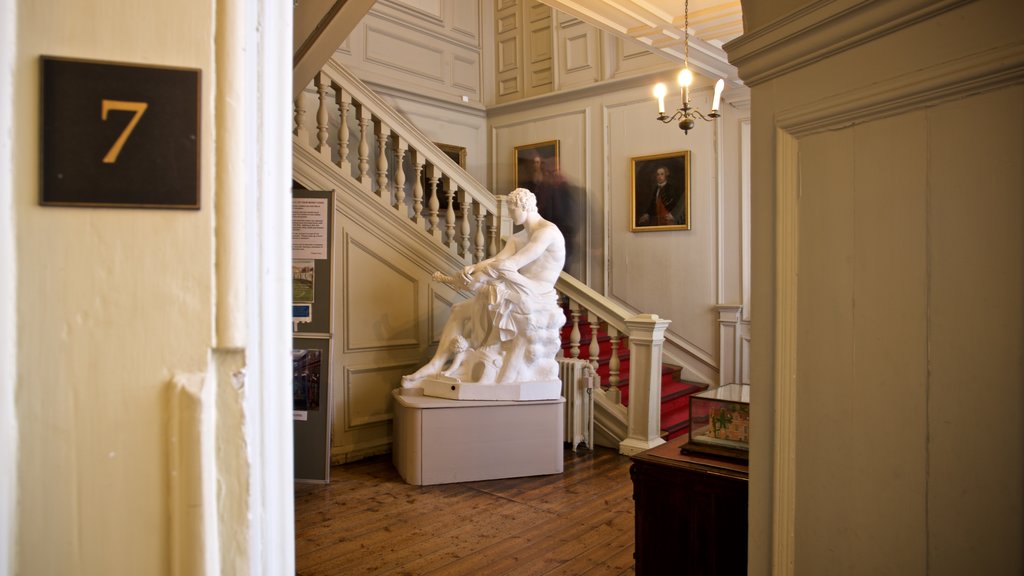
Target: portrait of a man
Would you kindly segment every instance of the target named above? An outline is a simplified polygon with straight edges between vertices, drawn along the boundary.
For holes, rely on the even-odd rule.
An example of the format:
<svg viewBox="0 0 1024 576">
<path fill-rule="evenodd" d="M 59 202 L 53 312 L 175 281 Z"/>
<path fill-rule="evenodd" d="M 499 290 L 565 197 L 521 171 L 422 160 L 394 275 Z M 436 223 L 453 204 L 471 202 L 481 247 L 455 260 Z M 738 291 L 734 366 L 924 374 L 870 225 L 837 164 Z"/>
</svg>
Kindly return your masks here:
<svg viewBox="0 0 1024 576">
<path fill-rule="evenodd" d="M 689 151 L 634 158 L 631 161 L 632 186 L 631 231 L 676 230 L 686 230 L 690 229 L 689 206 L 690 202 L 689 185 Z"/>
</svg>

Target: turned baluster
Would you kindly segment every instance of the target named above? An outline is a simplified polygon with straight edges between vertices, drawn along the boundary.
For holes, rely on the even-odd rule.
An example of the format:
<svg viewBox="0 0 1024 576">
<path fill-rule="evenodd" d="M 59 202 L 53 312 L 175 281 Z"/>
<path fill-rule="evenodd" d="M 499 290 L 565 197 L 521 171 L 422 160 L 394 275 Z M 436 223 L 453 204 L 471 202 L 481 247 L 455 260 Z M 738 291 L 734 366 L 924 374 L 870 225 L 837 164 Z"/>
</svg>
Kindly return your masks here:
<svg viewBox="0 0 1024 576">
<path fill-rule="evenodd" d="M 488 230 L 487 256 L 492 257 L 497 254 L 497 231 L 499 227 L 498 219 L 496 214 L 490 214 L 491 218 L 491 224 Z"/>
<path fill-rule="evenodd" d="M 391 131 L 381 118 L 374 121 L 374 127 L 377 144 L 376 165 L 376 173 L 377 195 L 388 200 L 390 205 L 390 196 L 388 193 L 388 160 L 386 151 L 387 141 Z"/>
<path fill-rule="evenodd" d="M 470 259 L 471 255 L 470 246 L 471 248 L 470 238 L 471 228 L 470 223 L 470 219 L 473 212 L 473 198 L 464 192 L 462 204 L 462 218 L 460 224 L 462 255 L 465 259 Z"/>
<path fill-rule="evenodd" d="M 436 175 L 438 171 L 434 165 L 428 163 L 427 168 L 428 187 L 429 189 L 428 212 L 429 232 L 436 237 L 440 237 L 440 232 L 438 226 L 439 218 L 438 214 L 439 208 L 438 196 L 440 191 L 438 187 L 439 177 Z"/>
<path fill-rule="evenodd" d="M 481 204 L 477 204 L 476 221 L 475 250 L 475 257 L 476 261 L 480 261 L 484 259 L 484 245 L 485 237 L 484 233 L 486 208 Z"/>
<path fill-rule="evenodd" d="M 304 99 L 304 92 L 300 92 L 299 96 L 295 100 L 294 117 L 295 125 L 293 133 L 304 146 L 308 146 L 308 132 L 306 128 L 306 116 L 307 112 Z"/>
<path fill-rule="evenodd" d="M 446 214 L 446 234 L 447 238 L 445 243 L 450 246 L 456 243 L 455 234 L 455 211 L 454 206 L 455 192 L 457 188 L 456 184 L 449 179 L 446 193 L 447 205 Z"/>
<path fill-rule="evenodd" d="M 364 185 L 368 183 L 369 173 L 369 125 L 371 121 L 371 112 L 364 106 L 358 103 L 357 114 L 359 129 L 358 160 L 359 173 L 357 178 Z"/>
<path fill-rule="evenodd" d="M 579 325 L 580 316 L 581 316 L 579 304 L 574 301 L 570 300 L 569 304 L 570 308 L 570 316 L 572 327 L 570 334 L 570 358 L 579 358 L 581 335 Z"/>
<path fill-rule="evenodd" d="M 413 214 L 412 218 L 415 223 L 420 224 L 422 220 L 423 198 L 424 191 L 422 183 L 424 164 L 422 154 L 414 148 L 411 152 L 414 171 L 413 190 Z"/>
<path fill-rule="evenodd" d="M 317 141 L 316 150 L 323 156 L 330 158 L 330 148 L 327 143 L 328 127 L 328 114 L 326 93 L 329 80 L 325 73 L 320 72 L 314 78 L 318 96 L 318 107 L 316 119 Z"/>
<path fill-rule="evenodd" d="M 348 158 L 349 150 L 349 124 L 348 115 L 351 104 L 351 95 L 339 86 L 336 89 L 336 101 L 339 113 L 338 143 L 339 149 L 339 154 L 338 165 L 342 172 L 347 176 L 351 176 L 351 165 Z"/>
<path fill-rule="evenodd" d="M 588 317 L 590 330 L 589 359 L 592 362 L 596 365 L 600 357 L 600 347 L 598 335 L 600 320 L 596 313 L 588 310 Z"/>
<path fill-rule="evenodd" d="M 394 179 L 395 193 L 395 202 L 394 207 L 402 211 L 405 206 L 404 202 L 406 194 L 404 189 L 405 183 L 405 176 L 404 161 L 407 148 L 407 145 L 404 139 L 393 133 L 392 136 L 395 153 L 395 166 L 396 166 Z"/>
<path fill-rule="evenodd" d="M 610 345 L 611 355 L 609 361 L 609 374 L 608 383 L 610 387 L 616 388 L 621 380 L 620 375 L 620 360 L 618 351 L 620 343 L 619 332 L 615 327 L 608 325 L 608 331 L 610 338 Z"/>
</svg>

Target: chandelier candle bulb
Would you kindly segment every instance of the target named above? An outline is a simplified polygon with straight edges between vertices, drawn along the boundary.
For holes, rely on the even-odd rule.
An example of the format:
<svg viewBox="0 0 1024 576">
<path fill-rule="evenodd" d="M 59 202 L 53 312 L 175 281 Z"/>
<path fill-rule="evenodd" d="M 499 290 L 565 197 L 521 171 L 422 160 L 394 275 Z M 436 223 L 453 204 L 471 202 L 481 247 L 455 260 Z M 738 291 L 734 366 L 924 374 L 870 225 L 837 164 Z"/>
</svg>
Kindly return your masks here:
<svg viewBox="0 0 1024 576">
<path fill-rule="evenodd" d="M 658 83 L 654 88 L 654 95 L 658 101 L 658 105 L 659 115 L 664 115 L 665 111 L 665 97 L 667 93 L 667 87 L 662 83 Z"/>
<path fill-rule="evenodd" d="M 688 90 L 690 85 L 692 84 L 693 78 L 692 72 L 687 68 L 683 68 L 678 75 L 678 82 L 682 90 L 682 100 L 683 104 L 687 104 L 689 100 Z"/>
<path fill-rule="evenodd" d="M 712 108 L 712 112 L 717 113 L 719 109 L 720 105 L 721 96 L 724 88 L 724 79 L 719 79 L 716 83 Z"/>
</svg>

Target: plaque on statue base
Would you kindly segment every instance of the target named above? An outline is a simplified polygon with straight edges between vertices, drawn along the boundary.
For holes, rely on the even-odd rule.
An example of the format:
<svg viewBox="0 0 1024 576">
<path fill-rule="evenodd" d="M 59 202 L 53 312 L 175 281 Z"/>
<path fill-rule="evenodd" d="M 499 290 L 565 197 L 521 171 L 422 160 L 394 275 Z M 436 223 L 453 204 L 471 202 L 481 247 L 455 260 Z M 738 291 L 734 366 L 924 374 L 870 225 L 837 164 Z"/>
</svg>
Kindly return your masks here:
<svg viewBox="0 0 1024 576">
<path fill-rule="evenodd" d="M 421 384 L 424 395 L 455 400 L 483 400 L 516 401 L 554 400 L 561 398 L 562 382 L 558 380 L 503 384 L 462 383 L 450 378 L 440 377 L 424 379 Z"/>
<path fill-rule="evenodd" d="M 401 477 L 411 485 L 428 485 L 541 475 L 562 473 L 564 460 L 564 399 L 528 401 L 478 401 L 454 400 L 423 395 L 405 394 L 396 389 L 393 393 L 394 405 L 394 436 L 392 459 Z"/>
</svg>

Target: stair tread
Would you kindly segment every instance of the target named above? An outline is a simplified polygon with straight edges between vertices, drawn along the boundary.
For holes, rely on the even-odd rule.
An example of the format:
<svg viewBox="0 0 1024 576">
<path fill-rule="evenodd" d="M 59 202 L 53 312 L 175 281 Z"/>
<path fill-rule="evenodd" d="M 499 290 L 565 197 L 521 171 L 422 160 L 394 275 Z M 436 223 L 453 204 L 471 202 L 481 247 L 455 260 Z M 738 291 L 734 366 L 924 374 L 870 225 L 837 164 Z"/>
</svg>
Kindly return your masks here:
<svg viewBox="0 0 1024 576">
<path fill-rule="evenodd" d="M 659 424 L 664 438 L 669 439 L 677 437 L 689 431 L 689 398 L 692 394 L 705 390 L 707 385 L 678 378 L 682 368 L 663 362 L 661 385 L 661 420 Z M 597 373 L 603 385 L 607 387 L 610 374 L 611 338 L 606 331 L 606 323 L 600 322 L 596 339 L 598 344 Z M 618 341 L 617 356 L 619 360 L 619 381 L 617 385 L 622 404 L 628 406 L 629 396 L 629 371 L 630 353 L 627 336 L 620 335 Z M 583 314 L 579 322 L 578 358 L 590 359 L 590 345 L 592 341 L 591 327 Z M 562 329 L 562 345 L 563 355 L 567 358 L 571 357 L 570 337 L 573 328 L 571 317 L 567 311 L 567 323 Z"/>
</svg>

